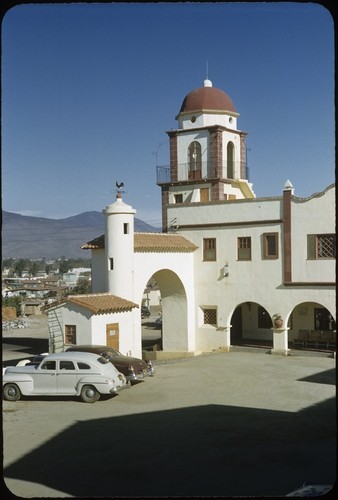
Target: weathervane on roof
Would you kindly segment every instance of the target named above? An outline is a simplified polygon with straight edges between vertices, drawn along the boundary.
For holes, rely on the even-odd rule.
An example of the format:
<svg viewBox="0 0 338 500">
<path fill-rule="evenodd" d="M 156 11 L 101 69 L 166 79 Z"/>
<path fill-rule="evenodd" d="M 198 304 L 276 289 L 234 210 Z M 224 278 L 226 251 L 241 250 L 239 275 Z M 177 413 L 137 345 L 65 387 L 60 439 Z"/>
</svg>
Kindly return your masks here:
<svg viewBox="0 0 338 500">
<path fill-rule="evenodd" d="M 118 183 L 120 182 L 116 181 L 116 188 L 117 196 L 120 195 L 125 192 L 122 188 L 124 187 L 124 183 L 122 182 Z"/>
</svg>

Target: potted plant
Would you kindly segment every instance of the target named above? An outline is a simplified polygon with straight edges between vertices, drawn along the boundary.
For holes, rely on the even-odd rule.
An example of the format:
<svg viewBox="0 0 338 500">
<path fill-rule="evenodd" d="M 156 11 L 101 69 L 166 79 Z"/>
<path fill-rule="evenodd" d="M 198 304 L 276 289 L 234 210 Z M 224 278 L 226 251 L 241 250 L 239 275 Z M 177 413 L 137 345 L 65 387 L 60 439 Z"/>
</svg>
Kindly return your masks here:
<svg viewBox="0 0 338 500">
<path fill-rule="evenodd" d="M 277 313 L 272 316 L 273 325 L 274 323 L 275 328 L 281 328 L 283 325 L 283 320 L 280 314 L 278 313 Z"/>
</svg>

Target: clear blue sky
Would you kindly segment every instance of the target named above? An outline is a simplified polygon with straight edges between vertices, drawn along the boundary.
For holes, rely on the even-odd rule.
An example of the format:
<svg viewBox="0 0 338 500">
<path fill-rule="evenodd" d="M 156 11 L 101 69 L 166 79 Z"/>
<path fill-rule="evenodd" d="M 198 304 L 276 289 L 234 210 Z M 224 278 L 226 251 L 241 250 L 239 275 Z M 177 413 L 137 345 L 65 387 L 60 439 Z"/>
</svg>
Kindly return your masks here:
<svg viewBox="0 0 338 500">
<path fill-rule="evenodd" d="M 161 226 L 160 188 L 156 184 L 156 158 L 159 165 L 169 165 L 168 130 L 177 128 L 176 115 L 186 94 L 203 85 L 208 60 L 208 75 L 214 86 L 222 89 L 229 95 L 239 113 L 238 128 L 248 133 L 250 179 L 257 197 L 281 195 L 285 181 L 290 178 L 297 196 L 305 197 L 322 190 L 335 181 L 334 120 L 334 25 L 330 12 L 317 3 L 188 3 L 36 4 L 18 5 L 7 12 L 2 23 L 2 208 L 7 211 L 50 218 L 62 218 L 93 210 L 100 211 L 115 200 L 115 180 L 125 183 L 124 200 L 137 210 L 137 217 L 153 225 Z"/>
</svg>

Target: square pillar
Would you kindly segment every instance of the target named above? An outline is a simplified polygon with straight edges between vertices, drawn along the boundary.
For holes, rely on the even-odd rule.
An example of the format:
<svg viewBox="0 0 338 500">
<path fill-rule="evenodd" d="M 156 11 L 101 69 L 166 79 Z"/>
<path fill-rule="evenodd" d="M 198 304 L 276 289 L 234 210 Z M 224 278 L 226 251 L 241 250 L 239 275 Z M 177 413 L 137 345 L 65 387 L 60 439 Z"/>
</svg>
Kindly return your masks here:
<svg viewBox="0 0 338 500">
<path fill-rule="evenodd" d="M 273 328 L 271 329 L 273 333 L 273 347 L 271 350 L 271 354 L 291 355 L 290 354 L 290 350 L 288 347 L 288 332 L 289 328 L 287 327 L 284 327 L 280 328 Z"/>
</svg>

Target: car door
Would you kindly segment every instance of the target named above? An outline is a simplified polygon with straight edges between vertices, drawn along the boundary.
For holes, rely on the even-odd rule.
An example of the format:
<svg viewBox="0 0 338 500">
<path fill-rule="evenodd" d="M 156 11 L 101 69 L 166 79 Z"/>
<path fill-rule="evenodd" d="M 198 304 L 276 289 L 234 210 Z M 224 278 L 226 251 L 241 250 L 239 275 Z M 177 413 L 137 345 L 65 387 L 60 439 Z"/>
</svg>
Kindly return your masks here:
<svg viewBox="0 0 338 500">
<path fill-rule="evenodd" d="M 57 393 L 61 395 L 75 395 L 76 391 L 77 375 L 77 369 L 74 362 L 70 360 L 59 360 L 59 368 L 57 374 Z"/>
<path fill-rule="evenodd" d="M 42 361 L 40 365 L 34 373 L 33 378 L 33 390 L 34 394 L 48 395 L 52 395 L 56 394 L 57 390 L 57 378 L 56 361 L 46 360 L 47 361 Z"/>
</svg>

